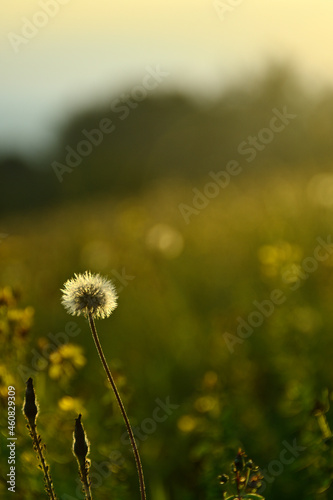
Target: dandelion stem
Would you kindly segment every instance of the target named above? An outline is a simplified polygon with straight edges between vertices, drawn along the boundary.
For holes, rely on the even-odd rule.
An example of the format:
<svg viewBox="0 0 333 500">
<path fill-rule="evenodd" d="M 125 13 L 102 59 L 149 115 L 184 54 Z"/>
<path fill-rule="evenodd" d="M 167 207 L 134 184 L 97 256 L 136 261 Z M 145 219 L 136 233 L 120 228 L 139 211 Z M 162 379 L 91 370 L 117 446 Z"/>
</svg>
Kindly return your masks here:
<svg viewBox="0 0 333 500">
<path fill-rule="evenodd" d="M 141 498 L 141 500 L 146 500 L 144 477 L 143 470 L 139 453 L 131 425 L 124 406 L 116 385 L 108 365 L 105 357 L 103 351 L 97 332 L 92 314 L 89 311 L 88 316 L 89 323 L 94 341 L 100 358 L 108 379 L 110 383 L 118 404 L 127 429 L 128 434 L 130 439 L 131 445 L 135 460 L 139 479 Z"/>
</svg>

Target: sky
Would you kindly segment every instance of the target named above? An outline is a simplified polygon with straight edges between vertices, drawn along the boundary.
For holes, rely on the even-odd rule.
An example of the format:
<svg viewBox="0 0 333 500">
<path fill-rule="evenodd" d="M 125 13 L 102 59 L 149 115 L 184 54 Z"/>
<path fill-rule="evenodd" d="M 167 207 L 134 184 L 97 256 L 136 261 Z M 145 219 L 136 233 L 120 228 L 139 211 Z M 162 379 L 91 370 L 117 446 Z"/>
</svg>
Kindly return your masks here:
<svg viewBox="0 0 333 500">
<path fill-rule="evenodd" d="M 214 95 L 237 80 L 261 72 L 271 61 L 290 64 L 313 87 L 333 83 L 333 0 L 167 0 L 95 0 L 2 0 L 0 8 L 0 151 L 8 150 L 41 152 L 54 142 L 58 128 L 76 110 L 120 95 L 125 89 L 131 89 L 148 81 L 148 73 L 154 71 L 165 75 L 157 80 L 156 90 L 163 92 L 172 89 L 181 89 L 195 96 Z"/>
</svg>

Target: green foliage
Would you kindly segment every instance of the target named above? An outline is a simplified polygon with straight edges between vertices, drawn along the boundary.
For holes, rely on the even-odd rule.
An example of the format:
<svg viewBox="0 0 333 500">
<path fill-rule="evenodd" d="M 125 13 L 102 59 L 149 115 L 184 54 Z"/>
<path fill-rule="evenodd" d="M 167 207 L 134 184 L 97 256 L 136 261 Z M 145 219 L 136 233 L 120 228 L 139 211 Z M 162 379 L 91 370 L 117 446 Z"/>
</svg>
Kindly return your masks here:
<svg viewBox="0 0 333 500">
<path fill-rule="evenodd" d="M 107 391 L 85 318 L 77 318 L 72 326 L 60 303 L 60 287 L 71 274 L 89 269 L 110 276 L 119 292 L 119 305 L 110 322 L 97 323 L 102 342 L 137 435 L 150 498 L 158 500 L 215 500 L 222 497 L 217 478 L 239 448 L 246 450 L 262 468 L 264 490 L 257 493 L 271 500 L 329 500 L 332 489 L 332 410 L 326 411 L 332 400 L 333 302 L 333 257 L 331 252 L 332 216 L 332 102 L 331 93 L 308 100 L 276 74 L 263 87 L 233 90 L 216 106 L 194 117 L 189 111 L 186 120 L 179 100 L 169 109 L 168 102 L 144 103 L 123 124 L 115 144 L 104 144 L 60 184 L 55 177 L 50 181 L 58 205 L 47 210 L 3 217 L 0 230 L 9 236 L 0 243 L 0 283 L 23 291 L 19 306 L 16 294 L 6 288 L 0 301 L 0 333 L 3 347 L 0 364 L 0 392 L 2 408 L 6 408 L 7 386 L 15 385 L 18 400 L 30 375 L 44 404 L 39 416 L 39 428 L 47 447 L 56 489 L 75 497 L 76 464 L 68 452 L 74 418 L 81 412 L 89 422 L 89 441 L 96 443 L 91 455 L 92 489 L 101 500 L 134 498 L 137 491 L 136 472 L 115 401 Z M 240 142 L 269 123 L 272 108 L 286 105 L 299 116 L 250 163 L 236 151 Z M 179 204 L 193 205 L 193 188 L 202 192 L 211 178 L 208 172 L 224 170 L 228 160 L 238 159 L 243 171 L 185 223 Z M 29 440 L 20 439 L 21 498 L 40 499 L 40 482 Z M 69 126 L 63 144 L 83 128 L 94 126 L 89 117 Z M 163 414 L 156 401 L 168 400 L 177 408 Z M 257 326 L 244 326 L 259 310 L 266 310 Z M 23 415 L 17 417 L 18 433 L 25 435 Z M 286 446 L 295 443 L 303 450 L 292 455 Z M 6 450 L 1 447 L 1 470 L 6 470 Z M 154 166 L 164 172 L 162 177 L 150 175 Z M 136 179 L 145 177 L 139 189 L 135 190 Z M 45 184 L 37 182 L 35 188 L 42 193 Z M 180 181 L 179 166 L 188 172 Z M 133 189 L 126 189 L 126 178 Z M 120 172 L 116 180 L 115 164 Z M 1 430 L 6 428 L 3 415 Z M 136 137 L 139 126 L 143 133 Z"/>
<path fill-rule="evenodd" d="M 76 471 L 68 454 L 73 419 L 81 412 L 89 417 L 90 440 L 97 444 L 92 460 L 92 473 L 103 461 L 105 473 L 97 483 L 99 496 L 106 499 L 109 491 L 118 491 L 125 500 L 138 488 L 131 453 L 122 440 L 124 430 L 112 397 L 107 393 L 85 320 L 80 318 L 75 322 L 80 333 L 64 345 L 79 345 L 86 364 L 72 364 L 70 377 L 52 378 L 53 350 L 39 368 L 33 363 L 36 351 L 42 355 L 50 331 L 54 336 L 65 331 L 68 319 L 60 303 L 60 287 L 70 273 L 88 268 L 109 274 L 119 289 L 119 307 L 112 317 L 112 325 L 102 321 L 98 324 L 106 353 L 129 409 L 129 416 L 143 438 L 139 443 L 149 488 L 160 491 L 160 498 L 178 498 L 180 493 L 190 500 L 200 495 L 210 500 L 220 498 L 217 480 L 222 464 L 227 464 L 238 447 L 249 449 L 264 469 L 279 456 L 285 440 L 292 443 L 295 438 L 307 449 L 267 485 L 264 496 L 271 499 L 300 497 L 307 498 L 316 483 L 317 491 L 325 487 L 330 476 L 330 442 L 323 442 L 317 416 L 311 413 L 324 387 L 331 387 L 330 359 L 332 318 L 330 314 L 332 297 L 331 257 L 318 264 L 318 269 L 300 281 L 295 292 L 281 277 L 292 265 L 301 266 L 305 257 L 313 255 L 317 237 L 330 235 L 330 221 L 323 208 L 303 197 L 306 182 L 290 175 L 281 179 L 265 179 L 251 186 L 251 202 L 240 177 L 237 191 L 232 186 L 186 226 L 173 207 L 191 191 L 186 185 L 175 190 L 167 185 L 159 186 L 140 197 L 117 203 L 111 200 L 100 200 L 88 205 L 71 206 L 33 217 L 23 231 L 15 221 L 18 232 L 25 232 L 24 243 L 10 236 L 0 248 L 3 264 L 2 279 L 23 286 L 25 302 L 35 305 L 38 320 L 31 332 L 20 338 L 21 325 L 3 319 L 19 308 L 26 322 L 28 306 L 2 305 L 2 335 L 10 336 L 19 348 L 6 346 L 20 363 L 34 371 L 38 392 L 45 402 L 39 418 L 41 434 L 48 445 L 48 455 L 56 487 L 74 497 L 75 490 L 67 476 L 75 477 Z M 287 299 L 231 353 L 224 339 L 224 332 L 237 333 L 238 316 L 246 319 L 254 308 L 253 301 L 265 301 L 275 287 L 282 290 Z M 167 396 L 178 407 L 151 433 L 145 431 L 144 420 L 153 416 L 157 398 L 164 401 Z M 29 446 L 22 443 L 22 470 L 32 495 L 40 490 Z M 1 362 L 8 377 L 2 388 L 9 384 L 24 387 L 24 382 L 7 355 Z M 129 279 L 125 287 L 112 273 L 112 268 L 121 273 L 123 266 Z M 181 237 L 182 245 L 170 252 L 176 239 Z M 13 262 L 20 261 L 21 273 L 17 276 Z M 227 223 L 226 210 L 234 214 L 232 222 Z M 168 246 L 161 243 L 164 234 L 169 234 Z M 325 414 L 329 427 L 333 421 L 330 412 Z M 260 208 L 268 204 L 271 210 L 263 213 Z M 291 195 L 285 198 L 286 184 Z M 62 347 L 54 345 L 54 354 Z M 331 388 L 326 397 L 331 400 Z"/>
<path fill-rule="evenodd" d="M 220 483 L 223 487 L 224 491 L 223 496 L 224 500 L 239 499 L 237 500 L 246 499 L 252 499 L 263 500 L 265 498 L 255 492 L 262 486 L 261 480 L 263 477 L 259 471 L 259 467 L 255 465 L 251 459 L 247 461 L 245 452 L 239 449 L 237 455 L 233 461 L 230 468 L 231 469 L 232 477 L 229 482 L 229 476 L 222 474 L 219 478 Z M 234 494 L 229 497 L 230 490 L 234 490 Z"/>
</svg>

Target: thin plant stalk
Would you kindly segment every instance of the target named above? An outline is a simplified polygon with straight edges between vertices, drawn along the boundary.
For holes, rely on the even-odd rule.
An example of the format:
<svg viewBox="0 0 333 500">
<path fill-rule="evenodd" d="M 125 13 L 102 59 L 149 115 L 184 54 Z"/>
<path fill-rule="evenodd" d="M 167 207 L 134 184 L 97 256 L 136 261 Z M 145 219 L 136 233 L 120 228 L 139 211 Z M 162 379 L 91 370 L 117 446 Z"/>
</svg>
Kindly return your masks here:
<svg viewBox="0 0 333 500">
<path fill-rule="evenodd" d="M 92 500 L 91 491 L 90 487 L 86 480 L 86 478 L 85 477 L 83 485 L 84 487 L 85 496 L 86 500 Z"/>
<path fill-rule="evenodd" d="M 27 385 L 23 407 L 23 412 L 28 422 L 27 426 L 32 439 L 34 448 L 38 456 L 40 463 L 40 467 L 43 472 L 45 484 L 45 488 L 50 499 L 53 500 L 57 500 L 53 487 L 53 483 L 51 477 L 50 472 L 43 453 L 45 446 L 41 444 L 41 438 L 37 430 L 36 422 L 38 411 L 35 392 L 32 378 L 30 377 L 25 385 Z"/>
<path fill-rule="evenodd" d="M 37 453 L 39 457 L 43 472 L 45 481 L 46 489 L 50 499 L 53 500 L 57 500 L 53 489 L 53 485 L 52 480 L 49 473 L 49 468 L 46 462 L 44 457 L 42 448 L 40 444 L 40 438 L 38 435 L 36 425 L 30 426 L 31 436 Z"/>
<path fill-rule="evenodd" d="M 86 477 L 84 480 L 84 488 L 85 496 L 86 500 L 92 500 L 91 492 L 90 487 L 86 480 Z"/>
<path fill-rule="evenodd" d="M 141 500 L 146 500 L 146 496 L 144 478 L 143 470 L 139 453 L 135 439 L 128 416 L 114 380 L 111 372 L 109 368 L 105 357 L 103 351 L 97 332 L 92 314 L 89 311 L 88 318 L 90 327 L 95 344 L 104 369 L 106 373 L 108 379 L 110 383 L 118 404 L 126 426 L 135 460 L 139 479 L 141 498 Z"/>
<path fill-rule="evenodd" d="M 86 458 L 89 451 L 89 443 L 87 440 L 85 432 L 82 425 L 81 420 L 82 415 L 80 413 L 78 417 L 75 421 L 74 439 L 73 446 L 73 452 L 77 459 L 79 467 L 80 477 L 85 495 L 85 500 L 92 500 L 91 485 L 89 474 L 90 461 Z"/>
</svg>

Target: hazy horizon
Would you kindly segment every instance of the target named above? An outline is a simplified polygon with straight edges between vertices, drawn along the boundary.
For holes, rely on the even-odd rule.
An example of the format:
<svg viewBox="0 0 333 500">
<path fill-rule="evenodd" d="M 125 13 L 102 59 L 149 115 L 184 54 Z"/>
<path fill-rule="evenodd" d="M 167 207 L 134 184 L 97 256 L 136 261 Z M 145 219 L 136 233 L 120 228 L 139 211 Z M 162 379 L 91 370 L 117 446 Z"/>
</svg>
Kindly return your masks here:
<svg viewBox="0 0 333 500">
<path fill-rule="evenodd" d="M 214 1 L 184 0 L 180 3 L 145 0 L 135 5 L 127 1 L 114 5 L 102 1 L 94 5 L 86 1 L 78 3 L 73 0 L 22 0 L 12 4 L 6 0 L 2 5 L 3 12 L 0 21 L 3 42 L 0 54 L 5 69 L 0 82 L 0 150 L 34 151 L 41 152 L 55 141 L 57 128 L 77 110 L 91 106 L 140 84 L 149 67 L 162 69 L 169 76 L 159 83 L 157 91 L 179 90 L 193 95 L 212 97 L 234 82 L 258 75 L 272 62 L 291 65 L 308 86 L 318 88 L 322 85 L 333 85 L 333 70 L 329 48 L 333 40 L 331 25 L 333 5 L 325 1 L 317 2 L 313 0 L 271 3 L 260 0 L 246 1 Z"/>
</svg>

